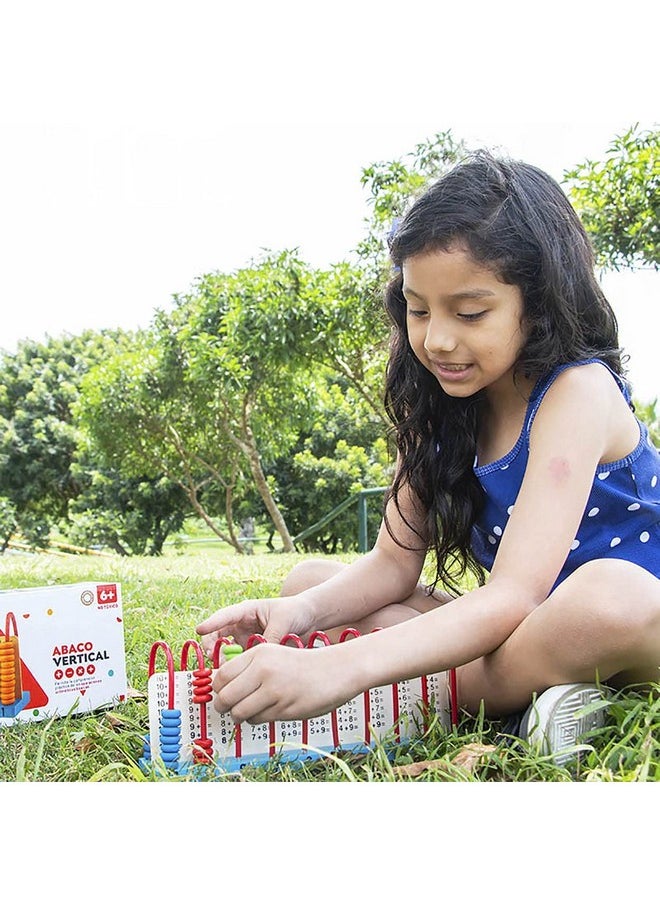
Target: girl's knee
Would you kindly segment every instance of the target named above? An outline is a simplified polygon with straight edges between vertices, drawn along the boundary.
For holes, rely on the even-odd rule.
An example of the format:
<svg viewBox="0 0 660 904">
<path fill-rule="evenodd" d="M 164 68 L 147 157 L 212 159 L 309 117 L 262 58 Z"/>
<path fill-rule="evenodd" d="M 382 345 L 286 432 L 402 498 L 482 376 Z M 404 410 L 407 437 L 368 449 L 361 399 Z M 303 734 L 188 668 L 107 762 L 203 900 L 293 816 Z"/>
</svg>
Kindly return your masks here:
<svg viewBox="0 0 660 904">
<path fill-rule="evenodd" d="M 651 629 L 657 629 L 660 624 L 660 582 L 655 576 L 638 566 L 626 561 L 614 559 L 602 559 L 589 562 L 579 568 L 555 590 L 548 601 L 567 609 L 580 621 L 596 621 L 601 630 L 641 635 Z"/>
<path fill-rule="evenodd" d="M 344 568 L 343 564 L 331 560 L 319 559 L 305 559 L 294 566 L 284 580 L 281 590 L 281 596 L 291 596 L 324 582 Z"/>
</svg>

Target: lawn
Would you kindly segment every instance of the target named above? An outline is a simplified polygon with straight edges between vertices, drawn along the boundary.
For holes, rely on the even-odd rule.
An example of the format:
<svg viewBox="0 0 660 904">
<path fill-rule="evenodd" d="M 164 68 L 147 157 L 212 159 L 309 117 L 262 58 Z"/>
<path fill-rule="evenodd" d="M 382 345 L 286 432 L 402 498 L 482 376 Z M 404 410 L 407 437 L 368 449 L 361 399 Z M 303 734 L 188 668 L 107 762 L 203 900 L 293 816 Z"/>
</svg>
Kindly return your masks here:
<svg viewBox="0 0 660 904">
<path fill-rule="evenodd" d="M 138 765 L 148 727 L 146 691 L 150 648 L 156 640 L 163 640 L 177 649 L 194 634 L 195 623 L 215 609 L 249 596 L 277 595 L 283 577 L 300 556 L 264 553 L 241 557 L 217 544 L 182 550 L 170 549 L 161 558 L 133 558 L 39 554 L 7 554 L 0 559 L 0 589 L 18 588 L 89 581 L 118 582 L 122 585 L 129 699 L 110 710 L 0 729 L 0 781 L 65 782 L 181 782 L 187 779 L 162 773 L 145 775 Z M 367 755 L 344 753 L 295 768 L 285 764 L 246 768 L 215 780 L 255 782 L 579 782 L 643 782 L 660 780 L 660 703 L 657 696 L 633 688 L 615 696 L 608 710 L 607 725 L 589 737 L 587 747 L 572 765 L 561 767 L 522 744 L 514 745 L 501 733 L 502 725 L 462 714 L 458 726 L 449 732 L 434 722 L 421 738 L 386 752 L 380 748 Z"/>
</svg>

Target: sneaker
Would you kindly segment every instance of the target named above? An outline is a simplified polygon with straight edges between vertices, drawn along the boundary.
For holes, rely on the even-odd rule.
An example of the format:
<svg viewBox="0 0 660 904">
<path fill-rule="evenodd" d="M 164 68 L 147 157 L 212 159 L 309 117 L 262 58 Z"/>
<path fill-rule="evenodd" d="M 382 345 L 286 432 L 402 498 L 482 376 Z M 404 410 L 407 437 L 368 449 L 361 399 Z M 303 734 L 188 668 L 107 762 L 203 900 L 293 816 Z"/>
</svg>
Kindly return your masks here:
<svg viewBox="0 0 660 904">
<path fill-rule="evenodd" d="M 517 734 L 544 753 L 553 755 L 554 762 L 558 765 L 563 765 L 575 757 L 580 738 L 605 724 L 606 706 L 593 707 L 589 705 L 608 698 L 607 688 L 587 683 L 554 685 L 542 693 L 524 713 Z"/>
</svg>

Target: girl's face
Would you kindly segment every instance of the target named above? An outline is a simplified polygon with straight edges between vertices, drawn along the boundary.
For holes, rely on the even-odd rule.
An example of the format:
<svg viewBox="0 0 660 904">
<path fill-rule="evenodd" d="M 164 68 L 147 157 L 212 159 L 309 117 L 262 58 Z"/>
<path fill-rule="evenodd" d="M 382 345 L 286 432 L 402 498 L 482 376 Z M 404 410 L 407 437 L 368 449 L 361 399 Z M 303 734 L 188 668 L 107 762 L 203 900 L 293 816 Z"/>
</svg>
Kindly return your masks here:
<svg viewBox="0 0 660 904">
<path fill-rule="evenodd" d="M 457 245 L 446 251 L 431 251 L 406 259 L 402 264 L 403 282 L 402 290 L 407 306 L 407 327 L 410 344 L 417 358 L 436 377 L 446 394 L 457 397 L 468 397 L 483 389 L 493 398 L 502 390 L 507 391 L 514 387 L 513 375 L 516 362 L 526 337 L 523 322 L 523 299 L 519 287 L 502 282 L 496 272 L 477 263 L 463 246 Z"/>
</svg>

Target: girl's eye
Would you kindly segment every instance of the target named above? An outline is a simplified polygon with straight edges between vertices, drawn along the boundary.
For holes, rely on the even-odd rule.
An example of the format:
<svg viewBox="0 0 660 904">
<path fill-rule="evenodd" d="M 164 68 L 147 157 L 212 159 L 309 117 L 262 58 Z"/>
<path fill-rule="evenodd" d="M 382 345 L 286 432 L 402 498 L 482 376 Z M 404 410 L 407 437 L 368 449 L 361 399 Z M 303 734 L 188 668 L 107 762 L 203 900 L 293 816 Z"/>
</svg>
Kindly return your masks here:
<svg viewBox="0 0 660 904">
<path fill-rule="evenodd" d="M 427 311 L 419 309 L 412 309 L 408 308 L 407 313 L 409 317 L 417 318 L 421 318 L 427 315 Z"/>
<path fill-rule="evenodd" d="M 472 313 L 459 313 L 458 316 L 459 318 L 464 320 L 470 322 L 476 321 L 484 317 L 487 312 L 486 310 L 478 312 Z"/>
</svg>

